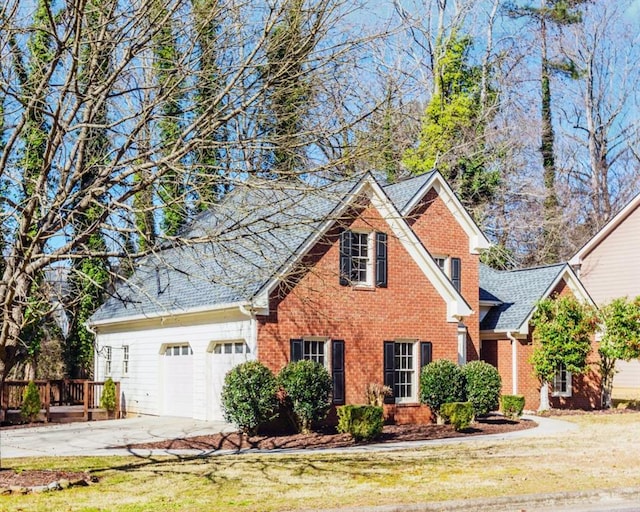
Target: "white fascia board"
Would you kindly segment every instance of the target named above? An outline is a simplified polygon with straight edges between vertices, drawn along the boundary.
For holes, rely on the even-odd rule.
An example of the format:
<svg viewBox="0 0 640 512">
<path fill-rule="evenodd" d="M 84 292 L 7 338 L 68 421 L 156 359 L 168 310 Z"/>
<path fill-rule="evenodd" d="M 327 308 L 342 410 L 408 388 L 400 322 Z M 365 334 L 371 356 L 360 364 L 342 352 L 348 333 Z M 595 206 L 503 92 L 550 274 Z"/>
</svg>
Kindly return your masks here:
<svg viewBox="0 0 640 512">
<path fill-rule="evenodd" d="M 449 322 L 457 322 L 463 317 L 470 316 L 474 312 L 461 295 L 457 291 L 435 262 L 431 255 L 389 199 L 384 191 L 374 179 L 368 181 L 373 193 L 371 197 L 372 203 L 391 228 L 394 235 L 401 243 L 429 280 L 447 304 L 447 316 Z"/>
<path fill-rule="evenodd" d="M 433 188 L 463 229 L 469 238 L 469 251 L 473 254 L 477 254 L 482 250 L 490 248 L 491 244 L 477 224 L 464 207 L 443 176 L 436 170 L 409 202 L 402 210 L 402 214 L 405 218 L 423 198 L 430 189 Z"/>
<path fill-rule="evenodd" d="M 500 337 L 504 339 L 508 339 L 506 334 L 509 332 L 517 339 L 526 339 L 528 332 L 524 333 L 520 333 L 518 330 L 504 329 L 497 330 L 495 329 L 487 329 L 483 330 L 480 330 L 480 339 L 495 339 L 496 337 Z"/>
<path fill-rule="evenodd" d="M 583 259 L 628 217 L 636 208 L 640 207 L 640 194 L 639 194 L 634 198 L 617 214 L 580 249 L 569 261 L 569 265 L 580 265 Z"/>
<path fill-rule="evenodd" d="M 566 264 L 562 271 L 558 275 L 544 293 L 541 298 L 541 300 L 546 299 L 559 283 L 563 278 L 567 285 L 577 299 L 594 307 L 598 307 L 597 306 L 569 264 Z M 521 334 L 525 334 L 529 332 L 529 323 L 535 311 L 534 307 L 520 327 L 519 331 Z"/>
<path fill-rule="evenodd" d="M 244 302 L 238 302 L 221 304 L 209 305 L 186 309 L 179 309 L 156 312 L 148 314 L 139 314 L 116 318 L 111 318 L 85 323 L 91 329 L 102 326 L 122 324 L 124 323 L 145 320 L 158 319 L 211 312 L 221 312 L 227 310 L 231 311 L 236 310 L 255 312 L 259 314 L 264 305 L 254 302 L 242 301 Z"/>
</svg>

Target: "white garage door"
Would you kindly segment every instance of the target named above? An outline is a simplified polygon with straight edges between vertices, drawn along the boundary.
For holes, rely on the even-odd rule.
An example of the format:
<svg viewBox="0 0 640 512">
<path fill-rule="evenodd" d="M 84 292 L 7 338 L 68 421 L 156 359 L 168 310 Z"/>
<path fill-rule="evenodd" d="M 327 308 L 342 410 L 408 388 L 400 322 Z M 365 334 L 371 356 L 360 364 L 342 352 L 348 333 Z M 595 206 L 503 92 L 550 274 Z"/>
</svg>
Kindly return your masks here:
<svg viewBox="0 0 640 512">
<path fill-rule="evenodd" d="M 250 359 L 250 353 L 248 345 L 243 341 L 225 342 L 214 342 L 211 347 L 209 355 L 209 368 L 211 379 L 211 384 L 210 388 L 212 392 L 211 399 L 211 408 L 212 420 L 223 420 L 223 412 L 221 404 L 221 394 L 226 373 L 235 366 Z"/>
<path fill-rule="evenodd" d="M 176 344 L 166 346 L 162 357 L 163 371 L 163 377 L 164 401 L 163 414 L 169 416 L 193 417 L 193 352 L 191 348 L 188 344 Z"/>
</svg>

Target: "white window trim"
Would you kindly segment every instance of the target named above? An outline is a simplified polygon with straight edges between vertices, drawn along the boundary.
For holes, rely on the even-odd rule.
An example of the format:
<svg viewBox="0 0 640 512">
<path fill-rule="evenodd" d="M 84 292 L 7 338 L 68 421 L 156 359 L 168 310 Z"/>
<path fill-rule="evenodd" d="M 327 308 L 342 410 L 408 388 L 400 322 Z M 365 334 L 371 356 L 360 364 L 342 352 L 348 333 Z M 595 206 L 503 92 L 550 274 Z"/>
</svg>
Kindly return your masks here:
<svg viewBox="0 0 640 512">
<path fill-rule="evenodd" d="M 303 359 L 305 359 L 305 346 L 307 342 L 320 342 L 324 343 L 323 358 L 324 356 L 324 366 L 329 372 L 331 371 L 329 347 L 330 347 L 330 338 L 326 337 L 318 336 L 302 336 L 303 348 Z"/>
<path fill-rule="evenodd" d="M 122 374 L 123 376 L 127 376 L 129 373 L 130 351 L 130 346 L 128 345 L 123 345 L 122 347 L 123 353 Z"/>
<path fill-rule="evenodd" d="M 567 387 L 566 391 L 558 390 L 556 384 L 559 380 L 560 369 L 554 376 L 553 382 L 553 386 L 552 397 L 572 397 L 572 386 L 573 388 L 572 373 L 565 370 L 566 377 Z"/>
<path fill-rule="evenodd" d="M 177 342 L 175 343 L 166 343 L 161 346 L 161 355 L 168 357 L 174 357 L 193 356 L 193 349 L 188 342 Z M 180 354 L 173 354 L 173 348 L 175 347 L 180 347 Z M 188 347 L 189 349 L 188 354 L 182 354 L 182 347 Z M 172 353 L 166 353 L 170 348 L 172 349 Z"/>
<path fill-rule="evenodd" d="M 451 277 L 450 262 L 450 256 L 446 255 L 438 254 L 431 255 L 438 266 L 438 267 L 442 269 L 445 275 L 449 278 Z M 441 268 L 437 260 L 444 260 L 444 268 Z"/>
<path fill-rule="evenodd" d="M 411 397 L 395 397 L 395 404 L 414 404 L 419 402 L 418 397 L 419 375 L 419 370 L 418 366 L 419 364 L 420 350 L 419 341 L 414 339 L 396 339 L 393 343 L 400 344 L 412 344 L 412 369 L 413 373 L 411 381 L 412 389 Z M 395 371 L 399 371 L 397 368 Z"/>
<path fill-rule="evenodd" d="M 105 376 L 111 376 L 112 372 L 112 357 L 113 351 L 111 346 L 105 346 Z"/>
<path fill-rule="evenodd" d="M 374 274 L 375 248 L 374 231 L 357 229 L 354 229 L 350 231 L 355 234 L 367 235 L 367 252 L 366 271 L 365 269 L 366 277 L 365 281 L 351 281 L 352 285 L 357 288 L 372 288 L 374 285 Z M 354 262 L 353 249 L 351 255 L 352 267 Z"/>
</svg>

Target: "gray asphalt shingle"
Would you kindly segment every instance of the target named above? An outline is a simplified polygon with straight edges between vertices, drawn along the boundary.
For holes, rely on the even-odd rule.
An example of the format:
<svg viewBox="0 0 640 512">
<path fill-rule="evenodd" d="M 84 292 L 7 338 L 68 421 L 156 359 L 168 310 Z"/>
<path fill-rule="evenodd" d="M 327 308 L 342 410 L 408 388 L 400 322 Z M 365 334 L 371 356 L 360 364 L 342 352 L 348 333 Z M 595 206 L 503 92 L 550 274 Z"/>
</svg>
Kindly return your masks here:
<svg viewBox="0 0 640 512">
<path fill-rule="evenodd" d="M 522 325 L 533 310 L 537 302 L 541 299 L 560 274 L 566 268 L 566 263 L 512 271 L 496 271 L 484 265 L 480 264 L 480 299 L 492 301 L 499 300 L 502 304 L 491 309 L 481 323 L 480 330 L 493 330 L 502 332 L 519 330 Z"/>
</svg>

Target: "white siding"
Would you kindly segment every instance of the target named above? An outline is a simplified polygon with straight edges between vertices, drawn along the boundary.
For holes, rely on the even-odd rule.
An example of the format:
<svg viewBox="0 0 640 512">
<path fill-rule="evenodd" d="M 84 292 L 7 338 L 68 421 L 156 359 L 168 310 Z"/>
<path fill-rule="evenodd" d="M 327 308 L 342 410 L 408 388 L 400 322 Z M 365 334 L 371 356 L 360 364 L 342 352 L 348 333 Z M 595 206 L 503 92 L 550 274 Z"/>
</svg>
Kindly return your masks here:
<svg viewBox="0 0 640 512">
<path fill-rule="evenodd" d="M 250 348 L 250 353 L 255 359 L 256 348 L 255 321 L 244 317 L 244 320 L 231 320 L 191 325 L 159 326 L 133 329 L 127 332 L 98 333 L 97 340 L 96 380 L 105 379 L 103 350 L 105 346 L 112 346 L 112 379 L 121 381 L 121 390 L 127 413 L 157 415 L 162 415 L 164 386 L 161 360 L 164 345 L 188 342 L 193 351 L 193 401 L 194 419 L 222 419 L 212 416 L 208 409 L 211 402 L 211 393 L 219 393 L 220 390 L 209 389 L 211 380 L 207 375 L 208 348 L 212 341 L 237 340 L 244 340 Z M 122 345 L 129 345 L 129 371 L 127 375 L 122 375 Z"/>
</svg>

